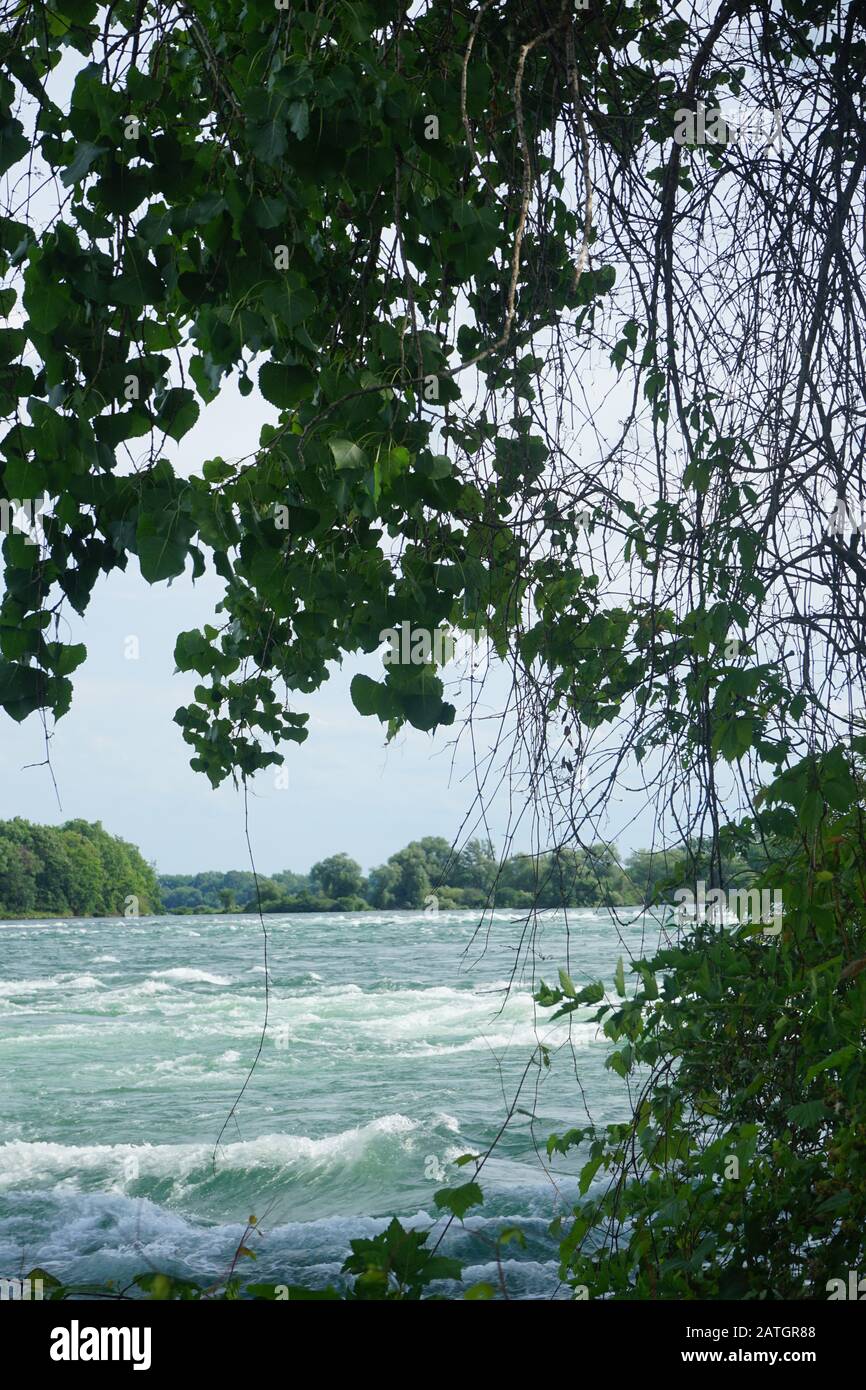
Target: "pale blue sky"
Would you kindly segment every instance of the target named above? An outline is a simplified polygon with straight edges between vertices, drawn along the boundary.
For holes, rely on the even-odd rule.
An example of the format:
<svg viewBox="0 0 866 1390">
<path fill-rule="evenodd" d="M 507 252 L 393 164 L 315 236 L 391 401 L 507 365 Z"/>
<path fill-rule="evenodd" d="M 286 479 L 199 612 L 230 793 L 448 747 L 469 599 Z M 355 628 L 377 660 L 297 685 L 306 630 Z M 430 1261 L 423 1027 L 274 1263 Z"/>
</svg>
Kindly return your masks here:
<svg viewBox="0 0 866 1390">
<path fill-rule="evenodd" d="M 194 585 L 189 578 L 151 587 L 141 580 L 134 557 L 125 572 L 100 581 L 84 621 L 68 610 L 69 640 L 85 640 L 90 655 L 76 674 L 73 708 L 56 726 L 51 757 L 63 807 L 59 810 L 47 768 L 25 766 L 45 759 L 42 729 L 37 717 L 18 725 L 0 714 L 0 819 L 20 815 L 39 823 L 69 818 L 101 819 L 108 829 L 133 841 L 166 873 L 247 866 L 242 797 L 229 784 L 216 791 L 187 765 L 190 753 L 172 716 L 188 698 L 199 677 L 174 674 L 173 648 L 177 633 L 210 619 L 222 585 L 212 573 Z M 250 829 L 259 868 L 269 873 L 281 868 L 304 869 L 325 854 L 345 849 L 369 869 L 413 838 L 426 834 L 456 835 L 472 796 L 468 747 L 452 770 L 451 729 L 434 738 L 410 729 L 386 748 L 382 726 L 355 713 L 347 690 L 355 670 L 382 671 L 377 656 L 340 667 L 321 693 L 297 699 L 296 708 L 310 710 L 310 736 L 305 744 L 288 746 L 289 788 L 276 789 L 272 770 L 260 776 L 250 800 Z M 171 459 L 182 470 L 198 469 L 203 459 L 219 452 L 226 458 L 250 452 L 269 408 L 254 395 L 244 401 L 229 382 Z M 126 638 L 134 634 L 140 642 L 140 659 L 125 659 Z"/>
<path fill-rule="evenodd" d="M 114 575 L 100 585 L 84 622 L 76 620 L 70 636 L 87 642 L 90 656 L 76 674 L 73 708 L 56 726 L 51 755 L 63 807 L 60 812 L 46 767 L 24 767 L 45 758 L 41 726 L 33 716 L 21 726 L 0 715 L 0 819 L 19 814 L 33 821 L 53 823 L 73 817 L 102 821 L 108 829 L 136 843 L 163 873 L 247 867 L 242 795 L 227 784 L 216 791 L 187 765 L 190 753 L 172 716 L 199 677 L 174 674 L 173 649 L 176 632 L 207 621 L 218 586 L 213 579 L 150 587 L 141 580 L 133 559 L 126 575 Z M 377 657 L 346 663 L 317 695 L 298 698 L 297 707 L 311 712 L 307 743 L 287 747 L 288 789 L 276 789 L 272 770 L 259 776 L 249 800 L 251 837 L 259 870 L 302 869 L 327 854 L 345 849 L 368 870 L 413 838 L 428 834 L 456 836 L 473 796 L 471 753 L 466 743 L 452 760 L 454 730 L 440 730 L 435 737 L 408 729 L 387 747 L 380 723 L 357 715 L 348 696 L 349 681 L 358 668 L 376 674 Z M 645 816 L 619 840 L 623 847 L 642 842 L 650 833 L 649 817 Z M 500 798 L 489 821 L 495 839 L 502 835 L 505 823 L 505 798 Z M 640 804 L 640 798 L 626 792 L 619 810 L 624 825 Z M 140 639 L 140 660 L 126 660 L 123 647 L 129 634 Z M 491 694 L 501 699 L 506 683 L 501 675 L 490 683 Z M 528 847 L 528 832 L 517 844 Z"/>
<path fill-rule="evenodd" d="M 68 640 L 85 641 L 90 655 L 74 677 L 74 706 L 53 731 L 52 761 L 62 803 L 59 810 L 47 768 L 30 766 L 45 759 L 41 724 L 33 716 L 19 727 L 0 712 L 0 819 L 18 815 L 46 824 L 73 817 L 102 821 L 107 829 L 136 843 L 163 873 L 248 867 L 242 795 L 228 784 L 216 791 L 188 765 L 190 752 L 173 720 L 174 711 L 189 699 L 199 677 L 174 673 L 173 649 L 177 633 L 210 621 L 222 584 L 211 572 L 194 586 L 189 577 L 152 587 L 143 582 L 133 556 L 126 571 L 101 580 L 83 621 L 68 609 Z M 382 675 L 379 656 L 347 661 L 316 696 L 299 696 L 294 707 L 310 712 L 308 741 L 287 748 L 289 788 L 275 788 L 273 769 L 261 775 L 250 798 L 250 831 L 259 870 L 306 869 L 317 859 L 342 849 L 369 870 L 412 839 L 429 833 L 455 838 L 473 801 L 472 750 L 466 739 L 453 757 L 455 726 L 431 736 L 408 728 L 388 747 L 379 722 L 356 714 L 347 689 L 356 670 Z M 229 380 L 179 446 L 168 441 L 164 452 L 180 473 L 198 472 L 207 457 L 235 458 L 255 451 L 262 422 L 276 415 L 256 391 L 244 399 Z M 651 842 L 653 819 L 643 794 L 626 789 L 615 797 L 603 833 L 625 849 Z M 497 721 L 482 719 L 501 710 L 508 684 L 503 671 L 493 673 L 476 716 L 476 742 L 482 755 Z M 508 810 L 505 792 L 493 804 L 487 826 L 498 846 L 504 836 Z M 123 653 L 128 636 L 139 638 L 140 659 L 128 661 Z M 530 849 L 528 821 L 513 848 Z M 449 689 L 449 695 L 461 714 L 461 700 Z"/>
<path fill-rule="evenodd" d="M 172 716 L 190 696 L 199 676 L 174 673 L 173 649 L 177 633 L 210 620 L 222 583 L 212 572 L 194 586 L 189 577 L 151 587 L 141 579 L 134 556 L 125 574 L 116 573 L 101 581 L 83 621 L 69 609 L 69 639 L 86 641 L 89 657 L 74 677 L 74 707 L 56 726 L 51 755 L 64 811 L 59 811 L 47 768 L 23 766 L 45 758 L 41 724 L 34 716 L 19 726 L 0 714 L 0 819 L 18 814 L 39 823 L 74 817 L 101 819 L 108 829 L 135 842 L 165 872 L 246 866 L 242 796 L 228 784 L 214 792 L 204 777 L 188 768 L 189 751 Z M 382 725 L 355 713 L 347 689 L 356 670 L 382 671 L 377 657 L 339 667 L 322 693 L 297 698 L 296 708 L 310 710 L 309 739 L 287 749 L 289 788 L 276 789 L 273 770 L 262 774 L 250 799 L 250 836 L 261 869 L 306 868 L 318 857 L 344 848 L 369 868 L 418 835 L 456 833 L 470 797 L 451 775 L 450 730 L 435 739 L 410 729 L 386 749 Z M 272 413 L 255 395 L 243 400 L 230 382 L 183 442 L 172 461 L 186 472 L 217 452 L 227 458 L 255 448 L 262 420 Z M 125 659 L 126 638 L 139 638 L 140 659 Z M 464 775 L 472 765 L 467 755 L 459 761 Z"/>
</svg>

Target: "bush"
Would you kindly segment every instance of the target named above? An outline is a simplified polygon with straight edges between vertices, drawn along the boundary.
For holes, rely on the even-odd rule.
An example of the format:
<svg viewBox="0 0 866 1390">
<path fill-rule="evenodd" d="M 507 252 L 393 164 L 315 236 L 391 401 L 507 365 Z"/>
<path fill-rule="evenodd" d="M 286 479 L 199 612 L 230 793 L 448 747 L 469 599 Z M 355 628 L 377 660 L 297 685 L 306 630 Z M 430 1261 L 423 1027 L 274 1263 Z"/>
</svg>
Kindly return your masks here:
<svg viewBox="0 0 866 1390">
<path fill-rule="evenodd" d="M 601 981 L 578 992 L 562 972 L 558 989 L 543 985 L 536 1000 L 561 1015 L 600 1001 L 595 1017 L 616 1046 L 606 1065 L 639 1086 L 630 1123 L 578 1129 L 549 1139 L 550 1154 L 582 1145 L 587 1153 L 580 1190 L 597 1189 L 580 1203 L 561 1247 L 563 1271 L 591 1297 L 725 1299 L 826 1297 L 833 1281 L 861 1268 L 866 1258 L 866 1069 L 862 1052 L 866 1022 L 866 822 L 862 784 L 839 749 L 784 773 L 762 795 L 758 817 L 728 831 L 730 841 L 764 841 L 774 847 L 760 886 L 781 890 L 784 908 L 780 935 L 766 934 L 761 924 L 730 928 L 696 924 L 671 948 L 630 964 L 636 988 L 628 992 L 621 961 L 614 980 L 620 1003 L 606 1004 Z"/>
</svg>

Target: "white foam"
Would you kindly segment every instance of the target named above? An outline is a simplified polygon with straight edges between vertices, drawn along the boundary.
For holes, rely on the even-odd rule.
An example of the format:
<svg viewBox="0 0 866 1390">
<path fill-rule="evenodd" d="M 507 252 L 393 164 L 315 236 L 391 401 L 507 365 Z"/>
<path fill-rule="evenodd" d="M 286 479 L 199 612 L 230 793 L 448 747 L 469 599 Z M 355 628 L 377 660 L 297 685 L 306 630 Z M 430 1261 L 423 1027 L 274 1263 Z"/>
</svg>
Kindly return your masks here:
<svg viewBox="0 0 866 1390">
<path fill-rule="evenodd" d="M 0 996 L 7 997 L 24 994 L 35 994 L 48 991 L 75 989 L 99 989 L 105 987 L 103 981 L 92 975 L 74 975 L 62 974 L 58 976 L 14 981 L 0 981 Z"/>
<path fill-rule="evenodd" d="M 114 1177 L 122 1184 L 131 1170 L 136 1179 L 172 1179 L 180 1182 L 198 1172 L 203 1179 L 212 1173 L 213 1145 L 200 1143 L 170 1144 L 65 1145 L 51 1142 L 13 1140 L 0 1145 L 0 1188 L 32 1188 L 47 1181 L 64 1181 L 75 1191 L 79 1186 L 81 1176 Z M 335 1161 L 352 1163 L 373 1143 L 386 1136 L 402 1143 L 420 1127 L 418 1122 L 396 1112 L 322 1138 L 275 1133 L 222 1145 L 217 1154 L 217 1171 L 283 1170 L 299 1163 L 331 1164 Z"/>
<path fill-rule="evenodd" d="M 212 974 L 202 970 L 186 967 L 174 967 L 168 969 L 152 971 L 151 978 L 162 978 L 181 982 L 202 983 L 224 986 L 231 985 L 231 980 L 226 977 Z"/>
</svg>

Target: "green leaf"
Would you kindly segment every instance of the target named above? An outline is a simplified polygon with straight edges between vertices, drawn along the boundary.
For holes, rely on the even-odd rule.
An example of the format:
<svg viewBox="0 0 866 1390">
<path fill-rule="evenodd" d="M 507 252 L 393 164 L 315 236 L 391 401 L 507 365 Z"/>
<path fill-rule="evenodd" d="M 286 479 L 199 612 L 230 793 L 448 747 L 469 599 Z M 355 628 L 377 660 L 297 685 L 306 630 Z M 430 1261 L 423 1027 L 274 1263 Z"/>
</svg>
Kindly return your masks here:
<svg viewBox="0 0 866 1390">
<path fill-rule="evenodd" d="M 498 1239 L 499 1246 L 507 1246 L 513 1242 L 519 1245 L 521 1249 L 526 1249 L 526 1237 L 524 1232 L 519 1226 L 511 1226 L 503 1229 L 500 1233 Z"/>
<path fill-rule="evenodd" d="M 16 455 L 7 462 L 3 476 L 3 485 L 7 496 L 22 499 L 34 499 L 42 496 L 46 490 L 48 477 L 46 467 L 29 455 Z"/>
<path fill-rule="evenodd" d="M 275 317 L 282 327 L 289 330 L 294 330 L 313 314 L 318 306 L 315 294 L 306 286 L 293 287 L 286 283 L 269 284 L 261 293 L 262 308 Z M 309 340 L 304 341 L 300 333 L 293 333 L 303 346 L 308 348 L 312 346 Z"/>
<path fill-rule="evenodd" d="M 97 439 L 113 449 L 126 440 L 150 434 L 153 423 L 147 411 L 141 406 L 135 406 L 130 410 L 98 417 L 94 422 L 94 431 Z"/>
<path fill-rule="evenodd" d="M 74 313 L 72 299 L 67 287 L 63 284 L 53 285 L 31 275 L 29 266 L 25 276 L 26 286 L 23 297 L 23 302 L 33 328 L 39 333 L 51 333 Z"/>
<path fill-rule="evenodd" d="M 803 1128 L 815 1128 L 822 1120 L 832 1118 L 832 1113 L 819 1099 L 796 1104 L 788 1109 L 786 1118 L 788 1122 Z"/>
<path fill-rule="evenodd" d="M 30 143 L 24 134 L 23 127 L 17 119 L 8 119 L 0 119 L 0 176 L 4 173 L 27 154 L 30 149 Z"/>
<path fill-rule="evenodd" d="M 0 704 L 15 722 L 21 722 L 31 713 L 42 706 L 46 698 L 43 692 L 44 678 L 36 669 L 0 659 Z"/>
<path fill-rule="evenodd" d="M 441 682 L 437 679 L 434 686 L 422 687 L 419 693 L 395 693 L 395 699 L 399 708 L 414 728 L 429 732 L 440 726 L 449 726 L 453 723 L 456 712 L 455 707 L 441 698 Z"/>
<path fill-rule="evenodd" d="M 108 294 L 111 302 L 140 310 L 147 304 L 157 303 L 162 299 L 164 291 L 158 271 L 149 261 L 141 259 L 129 269 L 112 281 Z"/>
<path fill-rule="evenodd" d="M 350 696 L 355 707 L 364 716 L 377 715 L 383 722 L 394 716 L 396 709 L 393 697 L 386 685 L 375 681 L 360 672 L 352 680 L 350 687 Z"/>
<path fill-rule="evenodd" d="M 290 104 L 287 114 L 288 127 L 299 141 L 305 139 L 309 131 L 309 110 L 306 100 L 296 100 Z"/>
<path fill-rule="evenodd" d="M 809 1067 L 805 1075 L 804 1082 L 807 1086 L 817 1076 L 826 1070 L 832 1069 L 847 1070 L 847 1065 L 854 1060 L 857 1055 L 857 1048 L 853 1045 L 849 1045 L 836 1051 L 821 1061 Z"/>
<path fill-rule="evenodd" d="M 651 970 L 642 964 L 640 970 L 640 974 L 644 987 L 645 993 L 650 1000 L 656 1000 L 659 996 L 659 991 L 655 976 Z"/>
<path fill-rule="evenodd" d="M 286 153 L 287 143 L 285 123 L 286 119 L 281 100 L 277 95 L 258 88 L 253 88 L 249 91 L 245 104 L 248 121 L 247 134 L 250 147 L 257 158 L 268 164 L 275 164 Z"/>
<path fill-rule="evenodd" d="M 575 998 L 577 991 L 569 974 L 563 968 L 559 968 L 559 979 L 561 988 L 564 994 L 571 998 Z"/>
<path fill-rule="evenodd" d="M 596 982 L 584 987 L 578 994 L 577 998 L 580 1003 L 593 1004 L 601 1001 L 605 995 L 605 991 L 603 983 L 599 982 Z"/>
<path fill-rule="evenodd" d="M 579 1189 L 582 1196 L 587 1193 L 596 1174 L 604 1161 L 605 1156 L 604 1151 L 594 1152 L 599 1146 L 593 1145 L 593 1155 L 581 1170 L 579 1181 Z"/>
<path fill-rule="evenodd" d="M 617 994 L 621 998 L 625 998 L 626 994 L 623 957 L 619 957 L 614 977 L 614 982 Z"/>
<path fill-rule="evenodd" d="M 841 1191 L 832 1195 L 821 1202 L 813 1209 L 816 1214 L 830 1213 L 848 1210 L 852 1203 L 852 1192 L 848 1189 L 842 1189 Z"/>
<path fill-rule="evenodd" d="M 72 160 L 60 176 L 63 183 L 69 187 L 83 179 L 92 165 L 100 156 L 108 151 L 109 147 L 105 145 L 98 145 L 88 141 L 82 141 L 77 146 Z"/>
<path fill-rule="evenodd" d="M 624 1051 L 615 1051 L 610 1053 L 606 1059 L 605 1064 L 606 1068 L 615 1071 L 621 1078 L 625 1079 L 630 1069 L 629 1059 Z"/>
<path fill-rule="evenodd" d="M 171 388 L 166 394 L 156 418 L 156 426 L 178 442 L 195 424 L 199 415 L 199 407 L 192 391 L 186 388 Z"/>
<path fill-rule="evenodd" d="M 170 518 L 158 517 L 145 513 L 139 517 L 136 533 L 136 544 L 142 576 L 149 584 L 172 578 L 183 573 L 189 549 L 189 542 Z"/>
<path fill-rule="evenodd" d="M 212 484 L 218 485 L 235 476 L 235 465 L 226 462 L 218 457 L 204 461 L 202 468 L 202 474 L 206 481 Z"/>
<path fill-rule="evenodd" d="M 259 370 L 259 388 L 264 399 L 282 409 L 294 409 L 304 400 L 308 399 L 313 395 L 315 388 L 315 379 L 311 371 L 304 366 L 273 363 L 265 363 Z"/>
<path fill-rule="evenodd" d="M 416 465 L 419 472 L 425 476 L 435 480 L 446 478 L 453 474 L 454 466 L 451 460 L 445 455 L 435 455 L 426 453 L 419 454 Z"/>
<path fill-rule="evenodd" d="M 462 1220 L 468 1210 L 473 1206 L 483 1204 L 483 1192 L 476 1182 L 471 1181 L 455 1188 L 438 1190 L 434 1195 L 434 1202 L 438 1208 L 449 1211 Z"/>
<path fill-rule="evenodd" d="M 87 655 L 87 647 L 83 644 L 76 644 L 68 645 L 53 642 L 45 644 L 45 662 L 56 675 L 64 676 L 69 674 L 82 664 Z"/>
<path fill-rule="evenodd" d="M 330 439 L 329 445 L 338 470 L 347 469 L 360 469 L 365 467 L 367 463 L 366 456 L 357 445 L 346 439 Z"/>
</svg>

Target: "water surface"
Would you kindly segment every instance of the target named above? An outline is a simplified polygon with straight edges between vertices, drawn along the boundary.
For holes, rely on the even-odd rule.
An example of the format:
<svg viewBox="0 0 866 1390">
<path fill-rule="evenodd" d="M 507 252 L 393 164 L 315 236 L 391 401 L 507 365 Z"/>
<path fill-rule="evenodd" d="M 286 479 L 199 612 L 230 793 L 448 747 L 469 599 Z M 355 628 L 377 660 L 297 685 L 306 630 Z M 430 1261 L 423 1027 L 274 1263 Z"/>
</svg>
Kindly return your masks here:
<svg viewBox="0 0 866 1390">
<path fill-rule="evenodd" d="M 525 1251 L 509 1244 L 504 1269 L 512 1296 L 556 1295 L 556 1249 L 546 1228 L 574 1199 L 580 1156 L 546 1160 L 546 1136 L 586 1122 L 627 1118 L 627 1087 L 603 1065 L 609 1046 L 586 1010 L 554 1025 L 531 997 L 541 978 L 553 982 L 566 962 L 577 985 L 602 977 L 610 985 L 617 957 L 654 948 L 659 924 L 648 917 L 626 925 L 604 912 L 541 913 L 532 932 L 518 913 L 497 912 L 480 926 L 478 912 L 313 914 L 266 917 L 270 968 L 269 1030 L 256 1070 L 215 1154 L 215 1142 L 259 1047 L 265 1000 L 262 930 L 257 918 L 241 915 L 0 924 L 0 1275 L 13 1276 L 37 1264 L 67 1280 L 125 1279 L 150 1267 L 208 1280 L 225 1274 L 250 1213 L 258 1218 L 257 1262 L 243 1265 L 247 1277 L 322 1285 L 337 1279 L 351 1237 L 378 1233 L 393 1214 L 408 1224 L 431 1226 L 437 1221 L 433 1192 L 472 1175 L 453 1160 L 488 1148 L 517 1099 L 517 1110 L 482 1173 L 485 1205 L 448 1232 L 442 1249 L 464 1260 L 466 1281 L 495 1280 L 494 1247 L 497 1231 L 519 1223 L 527 1238 Z M 537 1065 L 538 1041 L 553 1049 L 550 1069 Z"/>
</svg>

